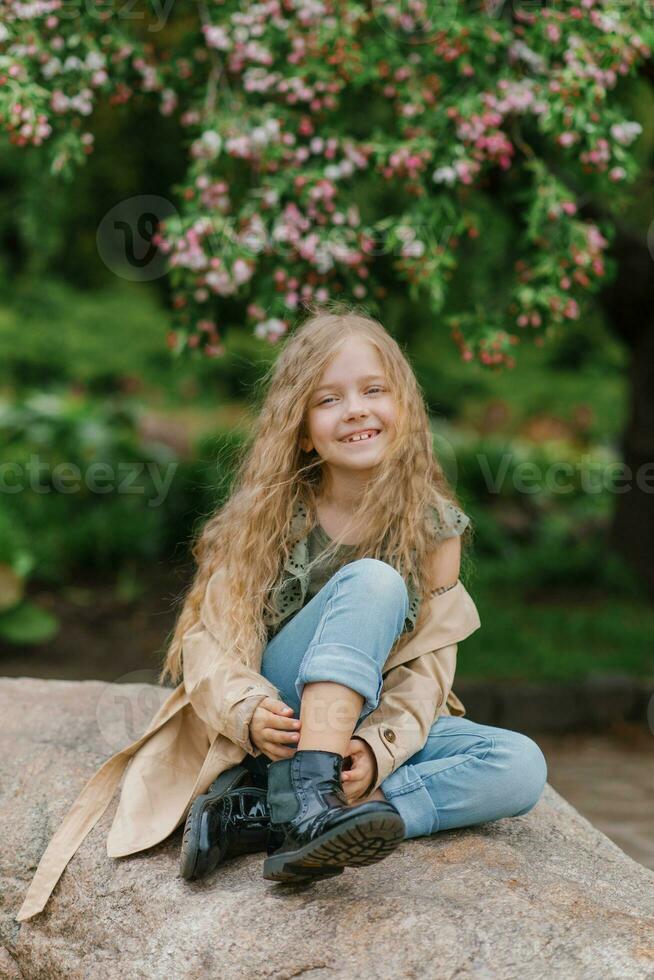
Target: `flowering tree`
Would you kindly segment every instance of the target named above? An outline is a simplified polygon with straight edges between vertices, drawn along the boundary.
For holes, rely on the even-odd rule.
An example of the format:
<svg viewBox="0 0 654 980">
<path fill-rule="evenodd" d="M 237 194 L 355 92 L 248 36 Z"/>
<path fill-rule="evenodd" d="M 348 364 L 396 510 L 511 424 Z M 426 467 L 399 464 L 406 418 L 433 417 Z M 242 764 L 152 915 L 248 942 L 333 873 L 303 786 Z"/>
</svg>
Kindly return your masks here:
<svg viewBox="0 0 654 980">
<path fill-rule="evenodd" d="M 402 8 L 383 0 L 372 4 L 295 0 L 201 2 L 182 15 L 173 12 L 175 43 L 167 49 L 157 35 L 167 26 L 152 3 L 147 29 L 134 8 L 75 4 L 52 0 L 24 3 L 1 1 L 0 113 L 13 143 L 44 147 L 54 172 L 66 172 L 93 150 L 92 113 L 98 97 L 122 104 L 136 92 L 157 92 L 162 113 L 178 112 L 189 133 L 189 166 L 176 218 L 165 221 L 155 242 L 169 256 L 176 327 L 168 342 L 177 349 L 199 347 L 209 355 L 221 354 L 221 297 L 242 298 L 255 333 L 273 341 L 286 332 L 294 311 L 306 300 L 348 296 L 378 309 L 389 268 L 435 314 L 442 314 L 463 239 L 476 239 L 484 230 L 474 204 L 504 176 L 503 204 L 515 209 L 516 247 L 492 307 L 478 305 L 443 316 L 464 359 L 514 366 L 513 347 L 528 338 L 541 345 L 550 325 L 579 317 L 583 294 L 596 289 L 605 273 L 604 253 L 613 229 L 582 217 L 564 173 L 583 175 L 584 188 L 599 193 L 633 179 L 638 167 L 629 148 L 641 129 L 611 96 L 621 76 L 630 75 L 650 54 L 646 0 L 623 5 L 610 0 L 584 0 L 577 6 L 533 6 L 507 11 L 465 3 L 430 4 L 414 0 Z"/>
<path fill-rule="evenodd" d="M 163 114 L 177 113 L 188 134 L 188 173 L 176 193 L 178 213 L 163 220 L 153 241 L 168 258 L 174 319 L 167 343 L 179 354 L 192 349 L 220 357 L 225 299 L 242 301 L 242 320 L 270 343 L 283 336 L 303 302 L 343 298 L 358 300 L 381 316 L 390 276 L 449 330 L 463 360 L 513 368 L 520 342 L 540 344 L 567 321 L 579 318 L 582 305 L 617 265 L 606 253 L 616 232 L 615 220 L 640 169 L 635 153 L 641 125 L 627 116 L 620 93 L 629 79 L 651 72 L 652 23 L 648 0 L 585 0 L 563 4 L 534 2 L 510 6 L 500 2 L 393 0 L 204 0 L 186 5 L 158 2 L 114 6 L 107 0 L 85 5 L 64 0 L 0 0 L 0 122 L 18 146 L 38 146 L 54 172 L 67 177 L 93 148 L 93 108 L 100 98 L 119 105 L 141 93 L 151 93 Z M 474 270 L 475 255 L 484 249 L 485 198 L 500 204 L 515 225 L 514 248 L 488 298 L 474 294 L 466 307 L 453 310 L 447 287 L 460 262 Z M 596 209 L 593 202 L 611 199 L 611 208 Z"/>
</svg>

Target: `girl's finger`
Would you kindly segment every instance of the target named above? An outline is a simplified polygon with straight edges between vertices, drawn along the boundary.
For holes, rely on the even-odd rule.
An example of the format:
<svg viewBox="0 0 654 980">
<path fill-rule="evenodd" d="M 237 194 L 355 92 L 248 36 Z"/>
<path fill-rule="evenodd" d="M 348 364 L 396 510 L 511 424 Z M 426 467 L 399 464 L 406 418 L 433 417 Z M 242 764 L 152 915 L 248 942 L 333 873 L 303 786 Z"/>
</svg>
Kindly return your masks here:
<svg viewBox="0 0 654 980">
<path fill-rule="evenodd" d="M 266 734 L 265 737 L 270 741 L 275 743 L 288 744 L 286 743 L 296 744 L 299 740 L 299 733 L 293 733 L 286 731 L 279 731 L 275 729 L 268 728 L 264 730 Z"/>
<path fill-rule="evenodd" d="M 274 730 L 276 729 L 281 730 L 296 731 L 300 731 L 300 722 L 292 717 L 286 717 L 270 712 L 267 721 L 266 728 Z"/>
<path fill-rule="evenodd" d="M 282 701 L 281 700 L 269 699 L 269 703 L 265 706 L 267 710 L 269 710 L 276 714 L 287 716 L 292 716 L 293 712 L 293 709 Z"/>
<path fill-rule="evenodd" d="M 295 731 L 299 732 L 300 728 L 300 723 L 297 718 L 286 718 L 282 715 L 273 715 L 271 714 L 268 720 L 268 728 L 277 728 L 282 729 L 285 731 Z"/>
</svg>

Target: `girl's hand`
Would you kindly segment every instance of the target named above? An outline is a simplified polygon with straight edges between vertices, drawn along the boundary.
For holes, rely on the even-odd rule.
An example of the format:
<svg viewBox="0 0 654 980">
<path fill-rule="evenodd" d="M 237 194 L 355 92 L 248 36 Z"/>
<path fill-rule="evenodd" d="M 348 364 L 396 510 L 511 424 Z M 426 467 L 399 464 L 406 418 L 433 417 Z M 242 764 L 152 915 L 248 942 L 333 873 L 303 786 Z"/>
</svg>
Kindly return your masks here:
<svg viewBox="0 0 654 980">
<path fill-rule="evenodd" d="M 367 742 L 359 738 L 352 738 L 349 743 L 346 754 L 352 759 L 351 769 L 341 771 L 341 779 L 344 792 L 349 804 L 356 802 L 361 802 L 375 782 L 377 777 L 377 766 L 374 754 Z"/>
<path fill-rule="evenodd" d="M 293 718 L 293 710 L 283 702 L 265 696 L 261 701 L 253 713 L 249 727 L 250 741 L 274 762 L 294 756 L 296 745 L 299 739 L 300 721 Z"/>
</svg>

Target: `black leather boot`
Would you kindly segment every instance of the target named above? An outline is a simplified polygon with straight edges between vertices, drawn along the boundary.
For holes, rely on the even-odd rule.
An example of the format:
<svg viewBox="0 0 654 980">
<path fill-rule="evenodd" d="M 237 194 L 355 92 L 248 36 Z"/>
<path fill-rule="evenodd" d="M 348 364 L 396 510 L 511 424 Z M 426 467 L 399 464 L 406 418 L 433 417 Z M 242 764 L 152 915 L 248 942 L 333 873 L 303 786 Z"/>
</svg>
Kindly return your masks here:
<svg viewBox="0 0 654 980">
<path fill-rule="evenodd" d="M 234 766 L 218 776 L 205 793 L 194 800 L 186 820 L 180 856 L 180 875 L 187 880 L 197 880 L 212 872 L 222 862 L 239 855 L 264 851 L 281 843 L 279 834 L 271 834 L 266 787 L 253 785 L 253 777 L 244 766 Z"/>
<path fill-rule="evenodd" d="M 372 864 L 388 856 L 405 837 L 405 825 L 397 809 L 388 801 L 372 801 L 349 807 L 341 785 L 342 755 L 322 750 L 297 750 L 291 758 L 272 762 L 268 769 L 268 798 L 271 834 L 284 834 L 283 843 L 276 849 L 269 845 L 268 856 L 264 861 L 263 877 L 270 880 L 283 881 L 333 876 L 342 872 L 346 866 L 356 867 Z"/>
</svg>

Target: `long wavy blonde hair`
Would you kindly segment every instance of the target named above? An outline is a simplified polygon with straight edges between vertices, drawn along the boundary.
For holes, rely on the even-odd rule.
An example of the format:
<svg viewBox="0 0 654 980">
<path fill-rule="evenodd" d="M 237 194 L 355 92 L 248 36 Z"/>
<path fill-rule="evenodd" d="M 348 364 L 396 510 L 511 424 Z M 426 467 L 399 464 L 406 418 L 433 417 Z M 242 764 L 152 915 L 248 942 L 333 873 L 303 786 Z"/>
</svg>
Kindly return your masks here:
<svg viewBox="0 0 654 980">
<path fill-rule="evenodd" d="M 212 610 L 212 622 L 219 622 L 221 643 L 243 662 L 258 665 L 268 639 L 264 611 L 275 613 L 271 600 L 290 552 L 300 536 L 289 533 L 296 503 L 304 504 L 306 518 L 301 538 L 317 523 L 316 508 L 323 482 L 323 462 L 314 450 L 305 454 L 299 440 L 308 434 L 306 423 L 310 398 L 327 366 L 349 337 L 366 339 L 379 354 L 396 407 L 396 426 L 383 457 L 365 487 L 352 525 L 361 529 L 361 540 L 347 561 L 370 556 L 388 562 L 408 580 L 411 575 L 424 605 L 429 596 L 428 561 L 430 553 L 438 546 L 430 506 L 444 519 L 444 503 L 459 504 L 434 454 L 433 439 L 425 403 L 415 375 L 397 342 L 376 319 L 357 307 L 334 301 L 328 304 L 305 306 L 308 318 L 288 336 L 277 359 L 264 380 L 264 395 L 259 413 L 253 420 L 252 436 L 237 462 L 230 497 L 208 518 L 191 549 L 197 566 L 193 581 L 185 595 L 158 682 L 178 684 L 183 676 L 183 637 L 198 621 L 210 578 L 221 569 L 220 609 Z M 470 544 L 471 525 L 467 526 L 462 537 L 462 550 Z M 340 542 L 335 539 L 328 552 L 336 551 Z"/>
</svg>

